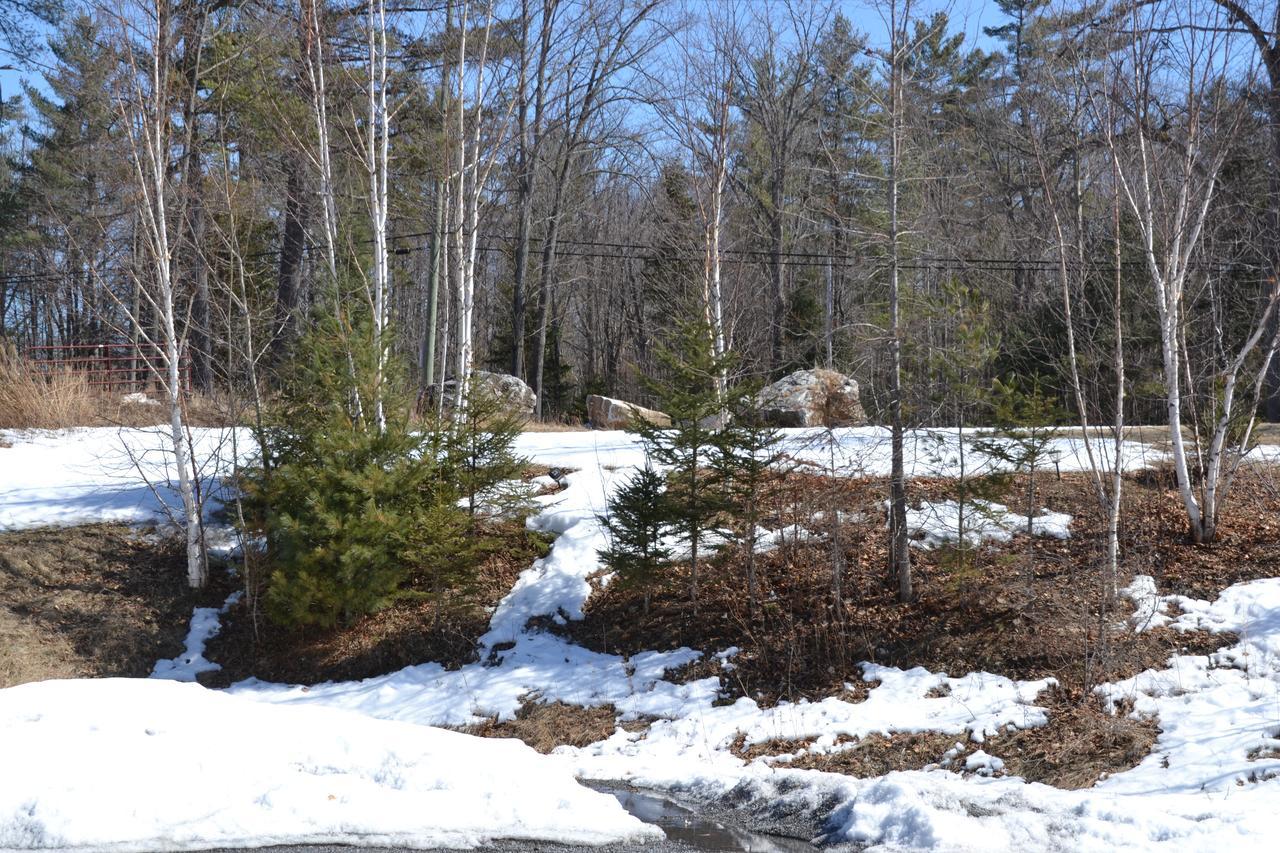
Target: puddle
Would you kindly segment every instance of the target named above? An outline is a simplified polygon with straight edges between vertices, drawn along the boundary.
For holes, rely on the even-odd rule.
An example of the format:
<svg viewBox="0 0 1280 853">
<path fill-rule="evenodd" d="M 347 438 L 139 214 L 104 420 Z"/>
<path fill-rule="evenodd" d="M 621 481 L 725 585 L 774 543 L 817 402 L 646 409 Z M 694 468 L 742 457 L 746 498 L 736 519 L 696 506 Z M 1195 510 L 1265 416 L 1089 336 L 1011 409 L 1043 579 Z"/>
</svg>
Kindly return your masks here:
<svg viewBox="0 0 1280 853">
<path fill-rule="evenodd" d="M 614 796 L 628 812 L 645 822 L 660 826 L 672 841 L 676 841 L 698 850 L 715 851 L 747 851 L 751 853 L 795 853 L 816 850 L 813 845 L 800 840 L 756 833 L 728 826 L 714 820 L 702 817 L 690 809 L 657 795 L 607 787 L 598 789 Z"/>
</svg>

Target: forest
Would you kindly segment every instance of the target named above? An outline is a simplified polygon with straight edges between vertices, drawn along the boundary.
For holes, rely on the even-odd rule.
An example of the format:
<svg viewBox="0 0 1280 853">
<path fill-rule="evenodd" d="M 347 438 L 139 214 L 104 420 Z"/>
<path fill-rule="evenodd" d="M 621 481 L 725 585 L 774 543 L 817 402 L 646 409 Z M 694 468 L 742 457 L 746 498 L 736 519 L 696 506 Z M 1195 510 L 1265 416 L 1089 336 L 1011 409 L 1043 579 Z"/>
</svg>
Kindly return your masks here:
<svg viewBox="0 0 1280 853">
<path fill-rule="evenodd" d="M 1187 419 L 1280 413 L 1275 377 L 1256 387 L 1276 336 L 1271 310 L 1280 204 L 1280 58 L 1269 18 L 1234 2 L 1105 4 L 999 0 L 976 35 L 947 13 L 910 4 L 661 0 L 462 0 L 431 4 L 216 2 L 5 5 L 5 33 L 26 81 L 4 101 L 0 335 L 19 349 L 175 340 L 198 393 L 267 385 L 301 330 L 319 313 L 361 317 L 424 391 L 478 367 L 523 378 L 536 392 L 538 419 L 581 419 L 588 392 L 651 403 L 662 350 L 692 316 L 709 326 L 716 351 L 734 354 L 733 382 L 773 379 L 799 367 L 831 366 L 860 380 L 868 411 L 881 423 L 896 399 L 908 424 L 947 424 L 965 404 L 947 369 L 980 386 L 1010 374 L 1042 383 L 1075 418 L 1112 422 L 1119 404 L 1130 423 L 1162 423 L 1176 395 Z"/>
</svg>

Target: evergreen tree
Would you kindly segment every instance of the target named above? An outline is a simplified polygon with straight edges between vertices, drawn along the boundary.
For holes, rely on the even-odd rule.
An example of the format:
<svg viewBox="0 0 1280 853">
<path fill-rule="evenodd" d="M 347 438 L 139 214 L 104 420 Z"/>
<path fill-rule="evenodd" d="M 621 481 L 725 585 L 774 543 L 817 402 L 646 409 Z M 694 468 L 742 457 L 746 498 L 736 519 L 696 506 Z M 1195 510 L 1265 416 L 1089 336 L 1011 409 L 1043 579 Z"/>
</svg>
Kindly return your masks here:
<svg viewBox="0 0 1280 853">
<path fill-rule="evenodd" d="M 968 557 L 971 547 L 966 534 L 982 517 L 989 515 L 988 504 L 1002 495 L 1009 476 L 994 468 L 991 461 L 970 453 L 975 447 L 970 427 L 981 419 L 990 406 L 988 369 L 997 352 L 999 336 L 990 324 L 990 305 L 976 289 L 952 280 L 943 285 L 940 296 L 930 308 L 950 325 L 948 340 L 931 355 L 930 362 L 936 390 L 941 396 L 936 402 L 953 426 L 955 457 L 942 460 L 954 469 L 954 493 L 957 505 L 957 538 L 954 553 L 958 569 L 962 572 L 968 569 Z M 945 436 L 939 436 L 939 450 L 945 447 Z"/>
<path fill-rule="evenodd" d="M 760 592 L 756 558 L 759 523 L 763 514 L 762 504 L 770 484 L 777 480 L 781 454 L 778 450 L 779 432 L 761 422 L 756 415 L 753 404 L 754 396 L 745 388 L 737 388 L 730 408 L 734 415 L 716 436 L 711 456 L 711 466 L 723 490 L 727 522 L 726 529 L 727 537 L 744 555 L 749 610 L 753 618 L 758 616 Z"/>
<path fill-rule="evenodd" d="M 526 493 L 520 481 L 526 463 L 511 449 L 523 428 L 523 421 L 507 412 L 501 400 L 474 383 L 466 398 L 468 403 L 462 411 L 448 413 L 439 421 L 430 421 L 433 451 L 442 468 L 442 473 L 456 488 L 473 523 L 487 518 L 508 517 L 518 514 L 526 508 Z"/>
<path fill-rule="evenodd" d="M 300 341 L 273 425 L 266 430 L 263 467 L 247 483 L 252 522 L 266 539 L 271 571 L 266 592 L 267 612 L 283 625 L 329 627 L 381 609 L 407 593 L 402 586 L 411 575 L 427 575 L 430 595 L 467 586 L 486 541 L 478 534 L 475 509 L 482 494 L 518 467 L 510 455 L 510 430 L 488 431 L 477 420 L 419 425 L 411 421 L 412 397 L 397 371 L 377 368 L 378 355 L 367 327 L 351 328 L 331 319 L 320 323 Z M 386 424 L 380 429 L 369 409 L 353 401 L 371 399 L 380 375 Z"/>
<path fill-rule="evenodd" d="M 1056 461 L 1050 448 L 1056 433 L 1055 425 L 1067 416 L 1054 398 L 1043 391 L 1038 381 L 1025 388 L 1014 375 L 1002 380 L 994 379 L 991 391 L 995 432 L 991 437 L 974 443 L 988 457 L 1027 475 L 1027 486 L 1025 508 L 1027 519 L 1027 534 L 1032 535 L 1035 511 L 1036 473 L 1046 462 Z"/>
<path fill-rule="evenodd" d="M 608 513 L 599 518 L 609 535 L 609 547 L 598 552 L 607 567 L 616 574 L 616 583 L 643 590 L 643 614 L 648 615 L 652 588 L 661 579 L 672 558 L 672 549 L 664 542 L 671 526 L 672 513 L 666 494 L 665 478 L 647 463 L 610 498 Z"/>
<path fill-rule="evenodd" d="M 638 419 L 630 429 L 640 437 L 650 458 L 665 469 L 668 487 L 666 504 L 669 509 L 672 525 L 688 544 L 690 559 L 690 599 L 697 611 L 700 561 L 708 534 L 720 531 L 722 513 L 727 509 L 721 474 L 708 464 L 719 439 L 717 427 L 725 412 L 725 403 L 716 392 L 716 380 L 725 366 L 726 358 L 713 355 L 709 330 L 704 323 L 691 323 L 683 328 L 673 348 L 665 348 L 658 354 L 669 375 L 664 382 L 650 385 L 673 422 L 668 429 Z"/>
</svg>

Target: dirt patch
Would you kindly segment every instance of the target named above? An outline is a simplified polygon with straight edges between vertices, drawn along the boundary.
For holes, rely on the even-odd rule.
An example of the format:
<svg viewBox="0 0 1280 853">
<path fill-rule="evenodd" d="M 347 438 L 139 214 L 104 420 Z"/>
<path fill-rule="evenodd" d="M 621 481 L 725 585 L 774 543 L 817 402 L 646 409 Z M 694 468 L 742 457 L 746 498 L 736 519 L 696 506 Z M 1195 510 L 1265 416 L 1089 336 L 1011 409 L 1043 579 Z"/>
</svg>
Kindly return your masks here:
<svg viewBox="0 0 1280 853">
<path fill-rule="evenodd" d="M 328 630 L 286 630 L 272 624 L 254 606 L 252 597 L 241 600 L 223 619 L 223 631 L 209 643 L 208 656 L 224 668 L 201 679 L 212 686 L 222 686 L 253 675 L 268 681 L 309 684 L 333 680 L 360 680 L 431 660 L 452 670 L 477 660 L 476 642 L 488 629 L 490 611 L 510 590 L 521 573 L 550 546 L 546 539 L 513 522 L 494 532 L 494 543 L 480 567 L 470 590 L 446 592 L 439 600 L 414 594 L 430 588 L 411 579 L 404 599 L 379 612 L 362 617 L 352 625 Z"/>
<path fill-rule="evenodd" d="M 1073 702 L 1055 692 L 1046 695 L 1049 716 L 1049 725 L 1039 728 L 1018 730 L 990 740 L 983 748 L 1004 760 L 1006 774 L 1067 789 L 1079 789 L 1091 786 L 1106 776 L 1132 768 L 1149 755 L 1159 734 L 1158 720 L 1150 718 L 1135 718 L 1125 713 L 1110 714 L 1095 701 Z"/>
<path fill-rule="evenodd" d="M 773 762 L 779 767 L 820 770 L 863 778 L 869 778 L 900 770 L 918 770 L 943 763 L 948 752 L 960 744 L 963 750 L 971 752 L 976 746 L 966 746 L 967 736 L 933 732 L 899 734 L 890 736 L 875 734 L 863 738 L 837 742 L 834 751 L 827 753 L 805 753 L 792 759 Z M 743 758 L 774 757 L 793 753 L 810 744 L 787 743 L 773 741 L 754 745 L 740 753 Z"/>
<path fill-rule="evenodd" d="M 560 745 L 583 747 L 609 737 L 616 729 L 616 709 L 611 705 L 586 708 L 557 702 L 549 703 L 527 701 L 521 706 L 513 720 L 500 722 L 495 719 L 459 729 L 470 734 L 486 737 L 519 739 L 541 753 L 548 753 Z"/>
<path fill-rule="evenodd" d="M 216 587 L 196 593 L 186 588 L 183 544 L 158 537 L 142 537 L 126 526 L 94 525 L 68 528 L 53 528 L 0 534 L 0 687 L 50 678 L 125 676 L 147 676 L 157 660 L 174 656 L 182 651 L 193 607 L 220 603 L 227 591 Z"/>
</svg>

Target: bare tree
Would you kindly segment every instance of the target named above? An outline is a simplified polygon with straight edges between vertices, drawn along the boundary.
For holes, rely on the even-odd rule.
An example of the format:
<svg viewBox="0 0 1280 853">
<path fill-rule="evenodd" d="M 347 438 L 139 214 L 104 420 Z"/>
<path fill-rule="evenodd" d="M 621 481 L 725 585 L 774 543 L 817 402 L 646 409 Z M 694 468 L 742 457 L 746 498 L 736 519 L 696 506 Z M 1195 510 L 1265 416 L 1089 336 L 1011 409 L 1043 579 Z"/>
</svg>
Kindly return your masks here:
<svg viewBox="0 0 1280 853">
<path fill-rule="evenodd" d="M 207 564 L 204 552 L 193 462 L 184 426 L 183 401 L 186 380 L 182 369 L 184 337 L 177 312 L 178 299 L 173 272 L 172 220 L 168 207 L 174 192 L 170 155 L 173 148 L 174 53 L 182 23 L 169 0 L 159 0 L 118 13 L 103 11 L 114 19 L 119 48 L 128 72 L 120 101 L 121 116 L 130 148 L 146 269 L 136 272 L 136 292 L 158 322 L 154 329 L 144 322 L 138 306 L 123 306 L 139 336 L 161 356 L 156 376 L 167 398 L 170 441 L 179 481 L 178 486 L 183 508 L 182 523 L 186 542 L 188 584 L 195 589 L 207 583 Z"/>
<path fill-rule="evenodd" d="M 822 33 L 831 15 L 826 4 L 805 4 L 784 0 L 780 16 L 775 5 L 757 7 L 771 14 L 761 16 L 756 38 L 737 52 L 734 71 L 744 113 L 758 127 L 765 149 L 765 190 L 755 196 L 756 206 L 764 220 L 768 240 L 771 303 L 770 368 L 775 371 L 782 367 L 787 298 L 783 267 L 787 236 L 788 183 L 792 180 L 798 136 L 814 114 L 819 102 L 817 71 L 818 50 Z M 776 26 L 778 18 L 786 22 L 786 33 Z"/>
<path fill-rule="evenodd" d="M 1241 414 L 1236 391 L 1251 357 L 1264 338 L 1278 299 L 1277 283 L 1271 278 L 1255 318 L 1241 340 L 1228 340 L 1222 327 L 1215 327 L 1215 351 L 1227 354 L 1212 376 L 1221 389 L 1211 391 L 1214 415 L 1205 435 L 1195 428 L 1194 461 L 1184 438 L 1184 397 L 1195 393 L 1193 355 L 1186 343 L 1187 325 L 1196 319 L 1188 314 L 1188 287 L 1194 278 L 1215 276 L 1213 265 L 1205 263 L 1201 252 L 1206 223 L 1212 209 L 1223 166 L 1246 113 L 1224 81 L 1235 60 L 1229 28 L 1197 16 L 1194 27 L 1183 16 L 1199 12 L 1173 8 L 1131 8 L 1126 43 L 1111 96 L 1129 113 L 1125 128 L 1105 127 L 1106 143 L 1113 159 L 1118 190 L 1138 226 L 1141 250 L 1153 288 L 1151 296 L 1159 330 L 1165 399 L 1173 465 L 1193 541 L 1203 543 L 1214 541 L 1223 494 L 1248 445 L 1230 440 Z M 1255 393 L 1259 395 L 1275 346 L 1270 344 L 1254 377 Z M 1250 409 L 1244 416 L 1246 442 L 1255 416 Z M 1195 461 L 1199 476 L 1193 479 L 1191 462 Z"/>
</svg>

